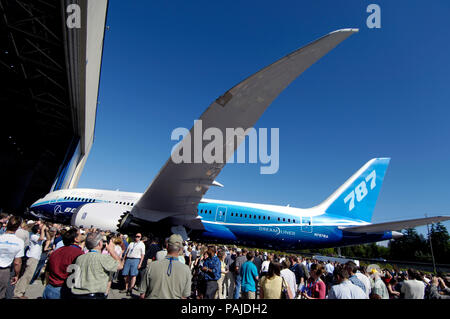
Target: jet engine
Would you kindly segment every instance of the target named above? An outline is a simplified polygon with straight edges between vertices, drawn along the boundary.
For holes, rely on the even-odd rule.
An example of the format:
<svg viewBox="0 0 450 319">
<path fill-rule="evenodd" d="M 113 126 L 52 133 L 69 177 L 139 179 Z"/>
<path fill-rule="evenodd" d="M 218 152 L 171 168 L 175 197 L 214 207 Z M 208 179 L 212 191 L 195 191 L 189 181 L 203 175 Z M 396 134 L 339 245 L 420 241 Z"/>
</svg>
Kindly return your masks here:
<svg viewBox="0 0 450 319">
<path fill-rule="evenodd" d="M 78 227 L 89 228 L 97 228 L 101 230 L 114 232 L 118 231 L 123 217 L 129 213 L 127 210 L 128 207 L 110 203 L 88 203 L 90 204 L 85 204 L 77 208 L 72 215 L 71 224 Z"/>
</svg>

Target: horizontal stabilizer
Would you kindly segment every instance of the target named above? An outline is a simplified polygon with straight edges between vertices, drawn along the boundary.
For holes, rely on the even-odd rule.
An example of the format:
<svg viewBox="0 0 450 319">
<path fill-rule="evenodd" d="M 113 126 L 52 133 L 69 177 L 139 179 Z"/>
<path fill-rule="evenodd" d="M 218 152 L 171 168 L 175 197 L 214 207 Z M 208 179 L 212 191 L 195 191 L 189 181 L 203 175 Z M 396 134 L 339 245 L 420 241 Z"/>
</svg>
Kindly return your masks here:
<svg viewBox="0 0 450 319">
<path fill-rule="evenodd" d="M 378 233 L 386 231 L 393 231 L 410 228 L 414 228 L 418 226 L 440 222 L 450 220 L 450 216 L 435 216 L 437 217 L 432 217 L 416 219 L 407 220 L 391 222 L 382 223 L 359 226 L 354 227 L 342 228 L 341 229 L 347 232 L 362 233 Z"/>
</svg>

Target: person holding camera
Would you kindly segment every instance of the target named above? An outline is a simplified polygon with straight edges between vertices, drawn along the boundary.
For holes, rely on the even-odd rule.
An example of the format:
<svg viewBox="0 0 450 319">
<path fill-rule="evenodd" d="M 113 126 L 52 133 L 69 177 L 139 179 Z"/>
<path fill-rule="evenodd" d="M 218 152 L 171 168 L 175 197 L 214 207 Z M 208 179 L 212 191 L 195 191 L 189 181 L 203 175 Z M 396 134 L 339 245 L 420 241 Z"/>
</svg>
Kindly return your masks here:
<svg viewBox="0 0 450 319">
<path fill-rule="evenodd" d="M 111 272 L 114 272 L 123 268 L 123 263 L 120 256 L 116 255 L 114 242 L 111 239 L 107 244 L 106 248 L 109 254 L 101 254 L 103 246 L 102 234 L 98 232 L 92 232 L 87 234 L 86 239 L 86 247 L 90 252 L 79 256 L 76 260 L 73 274 L 67 278 L 67 285 L 71 288 L 72 298 L 77 299 L 106 299 L 106 293 Z"/>
</svg>

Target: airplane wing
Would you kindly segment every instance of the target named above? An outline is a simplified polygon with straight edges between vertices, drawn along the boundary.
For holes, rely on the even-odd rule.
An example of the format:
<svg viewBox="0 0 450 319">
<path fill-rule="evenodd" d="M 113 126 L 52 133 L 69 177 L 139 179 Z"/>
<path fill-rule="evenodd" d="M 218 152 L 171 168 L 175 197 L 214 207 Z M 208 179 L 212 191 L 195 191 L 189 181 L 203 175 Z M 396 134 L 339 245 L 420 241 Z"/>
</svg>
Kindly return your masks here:
<svg viewBox="0 0 450 319">
<path fill-rule="evenodd" d="M 358 31 L 358 29 L 342 29 L 329 34 L 291 53 L 249 77 L 223 94 L 212 103 L 201 116 L 202 126 L 201 135 L 207 128 L 218 128 L 225 137 L 226 128 L 241 128 L 245 130 L 253 126 L 272 102 L 292 81 L 323 56 L 352 34 Z M 223 162 L 205 163 L 202 157 L 201 162 L 193 163 L 174 163 L 171 157 L 165 164 L 131 211 L 131 215 L 137 218 L 152 221 L 157 221 L 167 218 L 177 219 L 176 224 L 202 228 L 201 222 L 197 218 L 197 206 L 227 161 L 226 154 L 233 154 L 245 137 L 245 135 L 231 147 L 229 141 L 223 142 Z M 186 135 L 174 152 L 180 148 L 187 136 Z M 191 143 L 191 154 L 194 154 L 194 143 Z M 194 137 L 194 126 L 190 131 L 190 136 Z M 203 149 L 208 142 L 203 141 Z"/>
<path fill-rule="evenodd" d="M 419 226 L 450 220 L 450 216 L 437 216 L 435 217 L 431 217 L 416 219 L 398 221 L 366 225 L 353 227 L 341 228 L 343 231 L 357 233 L 377 233 L 387 231 L 395 231 L 403 229 L 412 228 Z"/>
</svg>

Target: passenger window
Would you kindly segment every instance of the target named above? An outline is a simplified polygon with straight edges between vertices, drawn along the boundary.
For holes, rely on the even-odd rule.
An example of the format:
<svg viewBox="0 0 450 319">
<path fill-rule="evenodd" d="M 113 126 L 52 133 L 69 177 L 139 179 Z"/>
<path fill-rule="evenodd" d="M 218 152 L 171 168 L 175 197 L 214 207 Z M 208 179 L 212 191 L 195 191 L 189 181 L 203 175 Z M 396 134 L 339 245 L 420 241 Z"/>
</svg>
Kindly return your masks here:
<svg viewBox="0 0 450 319">
<path fill-rule="evenodd" d="M 283 218 L 283 222 L 285 222 L 285 218 Z"/>
<path fill-rule="evenodd" d="M 263 220 L 265 220 L 265 216 L 263 216 Z"/>
<path fill-rule="evenodd" d="M 280 218 L 278 218 L 278 221 L 280 221 Z"/>
<path fill-rule="evenodd" d="M 245 214 L 245 218 L 247 218 L 247 214 Z"/>
<path fill-rule="evenodd" d="M 295 219 L 293 219 L 293 223 L 295 223 Z"/>
<path fill-rule="evenodd" d="M 270 220 L 270 216 L 268 216 L 268 220 Z"/>
<path fill-rule="evenodd" d="M 261 219 L 261 216 L 259 214 L 258 219 Z"/>
<path fill-rule="evenodd" d="M 240 216 L 241 217 L 244 215 L 241 213 Z"/>
<path fill-rule="evenodd" d="M 290 219 L 288 219 L 288 222 L 290 222 Z"/>
</svg>

